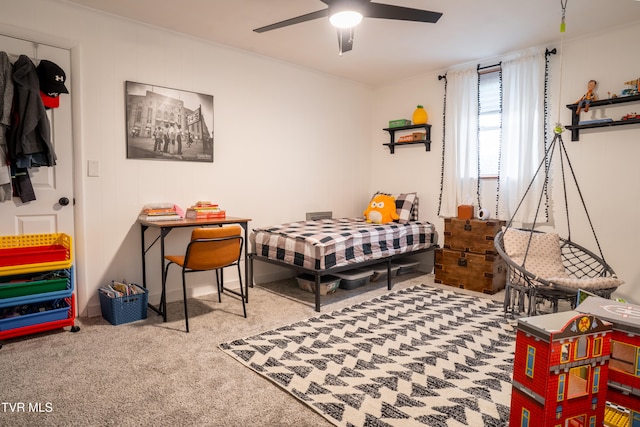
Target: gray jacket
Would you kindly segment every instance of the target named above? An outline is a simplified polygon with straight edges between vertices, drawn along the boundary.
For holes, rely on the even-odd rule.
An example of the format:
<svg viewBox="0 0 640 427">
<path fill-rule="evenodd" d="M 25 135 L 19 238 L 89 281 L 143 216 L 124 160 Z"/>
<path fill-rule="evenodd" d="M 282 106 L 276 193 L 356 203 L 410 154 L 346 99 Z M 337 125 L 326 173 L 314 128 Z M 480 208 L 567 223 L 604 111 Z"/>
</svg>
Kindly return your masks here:
<svg viewBox="0 0 640 427">
<path fill-rule="evenodd" d="M 55 166 L 56 157 L 50 140 L 50 124 L 43 104 L 40 95 L 39 81 L 35 66 L 28 56 L 22 54 L 14 64 L 13 69 L 14 95 L 14 108 L 12 126 L 9 141 L 9 153 L 12 161 L 24 167 L 35 166 Z"/>
<path fill-rule="evenodd" d="M 11 200 L 13 192 L 11 182 L 11 176 L 8 157 L 8 148 L 6 142 L 6 137 L 11 121 L 11 112 L 13 97 L 12 65 L 6 52 L 0 52 L 0 202 L 3 201 Z"/>
</svg>

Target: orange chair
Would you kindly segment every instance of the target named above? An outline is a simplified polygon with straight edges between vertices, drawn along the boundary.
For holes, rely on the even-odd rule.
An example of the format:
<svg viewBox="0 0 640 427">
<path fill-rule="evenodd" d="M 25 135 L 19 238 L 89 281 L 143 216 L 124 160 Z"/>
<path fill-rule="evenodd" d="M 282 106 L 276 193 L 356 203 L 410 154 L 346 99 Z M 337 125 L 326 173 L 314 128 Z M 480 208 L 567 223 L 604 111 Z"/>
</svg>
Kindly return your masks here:
<svg viewBox="0 0 640 427">
<path fill-rule="evenodd" d="M 244 317 L 246 318 L 245 296 L 243 292 L 242 279 L 240 268 L 240 262 L 244 240 L 242 236 L 242 228 L 238 225 L 230 225 L 232 226 L 205 228 L 197 228 L 192 231 L 191 240 L 187 247 L 185 255 L 168 255 L 164 257 L 169 262 L 165 268 L 163 291 L 166 287 L 166 280 L 169 267 L 174 264 L 182 267 L 182 278 L 186 331 L 189 332 L 186 285 L 186 273 L 215 270 L 219 302 L 221 302 L 221 295 L 225 290 L 240 297 L 242 301 Z M 224 289 L 222 268 L 237 265 L 240 291 Z M 163 300 L 166 295 L 162 295 Z"/>
</svg>

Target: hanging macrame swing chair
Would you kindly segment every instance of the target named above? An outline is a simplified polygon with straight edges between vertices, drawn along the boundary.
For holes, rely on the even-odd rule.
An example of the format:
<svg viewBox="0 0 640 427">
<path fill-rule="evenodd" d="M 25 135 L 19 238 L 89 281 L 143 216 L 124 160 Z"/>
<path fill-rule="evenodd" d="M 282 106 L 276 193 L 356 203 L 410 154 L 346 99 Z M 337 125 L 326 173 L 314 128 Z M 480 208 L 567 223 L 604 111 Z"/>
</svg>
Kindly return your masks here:
<svg viewBox="0 0 640 427">
<path fill-rule="evenodd" d="M 577 293 L 581 290 L 607 299 L 624 282 L 618 279 L 614 271 L 606 262 L 603 255 L 563 141 L 560 128 L 556 128 L 554 139 L 546 150 L 544 158 L 506 227 L 495 236 L 494 243 L 497 252 L 507 263 L 507 279 L 504 304 L 505 314 L 533 316 L 542 312 L 540 307 L 549 302 L 553 312 L 558 312 L 558 303 L 562 300 L 568 301 L 571 307 L 575 308 Z M 542 232 L 535 229 L 543 198 L 546 193 L 551 163 L 555 150 L 559 150 L 568 234 L 566 239 L 554 233 Z M 569 168 L 596 243 L 599 252 L 599 256 L 571 240 L 571 233 L 565 174 L 565 162 Z M 543 166 L 545 170 L 545 179 L 539 199 L 533 223 L 530 229 L 512 228 L 513 219 L 522 205 Z"/>
<path fill-rule="evenodd" d="M 554 138 L 545 150 L 545 154 L 528 187 L 505 228 L 495 236 L 494 245 L 499 255 L 505 260 L 507 267 L 507 275 L 504 306 L 505 314 L 533 316 L 540 313 L 539 307 L 548 301 L 551 305 L 553 312 L 558 312 L 558 302 L 562 300 L 568 301 L 572 309 L 576 307 L 578 291 L 584 291 L 607 299 L 623 283 L 605 260 L 562 138 L 563 129 L 559 121 L 560 104 L 558 106 L 558 121 L 554 129 Z M 535 229 L 543 198 L 547 195 L 549 177 L 555 151 L 559 151 L 565 207 L 568 238 L 562 238 L 558 234 L 539 231 Z M 582 246 L 572 241 L 565 173 L 565 162 L 570 171 L 599 252 L 599 256 Z M 513 228 L 511 224 L 544 166 L 545 175 L 533 222 L 529 230 Z M 561 38 L 561 50 L 565 28 L 566 0 L 560 0 L 562 15 L 560 28 Z M 562 75 L 562 61 L 560 67 Z"/>
</svg>

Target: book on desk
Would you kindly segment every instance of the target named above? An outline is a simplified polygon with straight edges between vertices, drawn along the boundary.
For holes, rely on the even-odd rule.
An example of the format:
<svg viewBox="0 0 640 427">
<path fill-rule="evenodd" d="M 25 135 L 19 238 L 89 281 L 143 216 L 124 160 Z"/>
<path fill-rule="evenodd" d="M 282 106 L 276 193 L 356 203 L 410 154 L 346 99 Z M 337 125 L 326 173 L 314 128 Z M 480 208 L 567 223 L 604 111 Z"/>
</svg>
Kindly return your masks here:
<svg viewBox="0 0 640 427">
<path fill-rule="evenodd" d="M 226 217 L 226 211 L 221 209 L 219 205 L 208 201 L 199 201 L 193 205 L 187 208 L 186 212 L 185 217 L 189 219 L 222 219 Z"/>
<path fill-rule="evenodd" d="M 179 220 L 184 218 L 189 219 L 222 219 L 226 218 L 226 211 L 221 209 L 219 205 L 208 201 L 198 201 L 184 212 L 178 205 L 171 203 L 158 203 L 145 205 L 140 212 L 138 219 L 143 221 L 156 222 Z"/>
<path fill-rule="evenodd" d="M 168 203 L 157 203 L 144 205 L 139 215 L 139 220 L 150 221 L 152 222 L 178 220 L 184 217 L 183 211 L 175 204 L 166 202 Z"/>
</svg>

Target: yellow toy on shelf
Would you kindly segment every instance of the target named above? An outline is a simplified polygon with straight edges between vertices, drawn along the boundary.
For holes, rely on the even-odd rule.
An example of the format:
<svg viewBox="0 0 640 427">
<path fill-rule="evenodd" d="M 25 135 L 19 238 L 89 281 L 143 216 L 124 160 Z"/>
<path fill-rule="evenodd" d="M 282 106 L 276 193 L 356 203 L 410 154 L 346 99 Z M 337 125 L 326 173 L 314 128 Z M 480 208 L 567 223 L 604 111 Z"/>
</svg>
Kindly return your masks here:
<svg viewBox="0 0 640 427">
<path fill-rule="evenodd" d="M 423 105 L 417 105 L 417 107 L 413 114 L 412 119 L 414 125 L 419 124 L 426 124 L 428 120 L 428 115 L 426 111 L 423 107 Z"/>
</svg>

